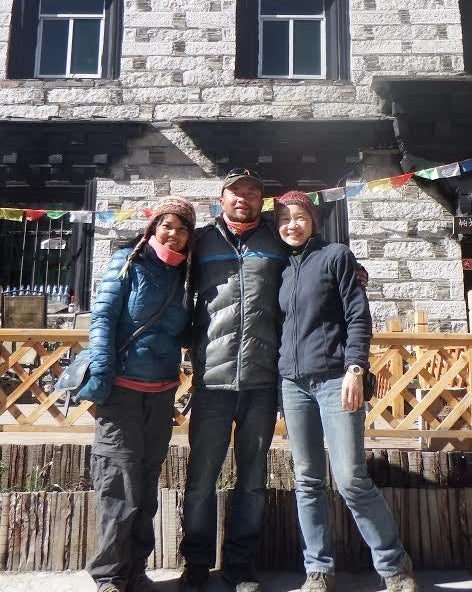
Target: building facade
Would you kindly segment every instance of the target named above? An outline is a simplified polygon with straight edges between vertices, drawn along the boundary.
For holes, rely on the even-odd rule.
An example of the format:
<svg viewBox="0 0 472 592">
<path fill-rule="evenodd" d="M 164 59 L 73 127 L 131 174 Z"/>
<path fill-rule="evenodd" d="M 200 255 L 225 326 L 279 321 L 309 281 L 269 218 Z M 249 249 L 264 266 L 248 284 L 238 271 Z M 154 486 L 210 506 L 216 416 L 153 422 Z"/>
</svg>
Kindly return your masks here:
<svg viewBox="0 0 472 592">
<path fill-rule="evenodd" d="M 71 211 L 82 210 L 124 212 L 151 208 L 156 196 L 179 193 L 203 205 L 218 200 L 223 174 L 237 165 L 256 168 L 264 179 L 267 198 L 294 187 L 309 192 L 372 181 L 472 158 L 472 118 L 469 107 L 472 95 L 472 12 L 470 0 L 2 0 L 0 12 L 0 207 Z M 467 236 L 453 235 L 453 216 L 471 214 L 472 183 L 466 173 L 452 179 L 426 180 L 415 177 L 400 188 L 368 189 L 354 196 L 319 205 L 325 237 L 347 242 L 370 274 L 369 298 L 376 328 L 382 329 L 386 319 L 399 315 L 406 319 L 416 310 L 428 311 L 432 330 L 468 331 L 467 291 L 472 287 L 472 271 L 463 270 L 463 261 L 472 255 Z M 115 238 L 137 234 L 146 221 L 138 214 L 112 224 L 95 215 L 93 223 L 72 224 L 66 219 L 30 221 L 0 220 L 0 248 L 5 256 L 0 266 L 0 284 L 39 283 L 67 283 L 83 309 L 89 306 L 97 283 L 107 265 Z M 36 247 L 57 236 L 66 247 L 55 252 Z"/>
</svg>

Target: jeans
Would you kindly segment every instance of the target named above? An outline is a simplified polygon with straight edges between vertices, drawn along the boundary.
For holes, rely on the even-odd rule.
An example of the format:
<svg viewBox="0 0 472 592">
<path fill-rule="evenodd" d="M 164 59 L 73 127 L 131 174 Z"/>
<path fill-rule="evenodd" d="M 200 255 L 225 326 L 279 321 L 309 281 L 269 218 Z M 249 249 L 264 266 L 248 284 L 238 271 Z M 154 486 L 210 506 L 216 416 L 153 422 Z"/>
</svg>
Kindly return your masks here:
<svg viewBox="0 0 472 592">
<path fill-rule="evenodd" d="M 339 491 L 350 510 L 362 536 L 370 548 L 375 569 L 383 578 L 397 574 L 402 568 L 406 555 L 399 539 L 396 523 L 389 508 L 368 474 L 365 457 L 364 442 L 365 408 L 352 412 L 343 410 L 341 406 L 341 388 L 343 377 L 318 381 L 306 378 L 295 381 L 282 378 L 282 395 L 284 414 L 293 455 L 296 483 L 296 494 L 299 522 L 302 538 L 305 568 L 307 572 L 334 573 L 334 552 L 330 526 L 326 479 L 326 460 L 324 448 L 323 432 L 326 438 L 331 469 Z"/>
<path fill-rule="evenodd" d="M 223 566 L 251 567 L 255 549 L 260 537 L 264 518 L 267 456 L 274 430 L 277 404 L 276 388 L 268 390 L 230 391 L 211 391 L 204 389 L 194 392 L 189 431 L 190 454 L 188 464 L 184 508 L 184 536 L 180 550 L 187 564 L 211 567 L 215 564 L 216 550 L 217 508 L 216 503 L 216 483 L 230 443 L 233 421 L 235 422 L 234 451 L 237 468 L 237 478 L 232 497 L 223 545 Z"/>
<path fill-rule="evenodd" d="M 124 591 L 127 581 L 145 570 L 148 555 L 152 552 L 155 543 L 153 521 L 157 508 L 157 486 L 162 464 L 166 456 L 172 432 L 174 410 L 175 388 L 156 393 L 146 393 L 115 386 L 110 396 L 103 405 L 96 405 L 96 428 L 91 461 L 92 476 L 96 500 L 96 517 L 97 539 L 96 555 L 86 568 L 97 585 L 98 592 L 112 584 Z"/>
</svg>

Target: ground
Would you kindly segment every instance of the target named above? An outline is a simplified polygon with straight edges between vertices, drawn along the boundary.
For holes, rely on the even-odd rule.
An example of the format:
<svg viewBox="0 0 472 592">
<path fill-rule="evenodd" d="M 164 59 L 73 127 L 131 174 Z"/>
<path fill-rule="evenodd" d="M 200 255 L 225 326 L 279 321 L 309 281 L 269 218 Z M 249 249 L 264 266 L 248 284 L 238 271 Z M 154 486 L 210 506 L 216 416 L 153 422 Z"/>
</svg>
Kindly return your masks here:
<svg viewBox="0 0 472 592">
<path fill-rule="evenodd" d="M 13 573 L 9 572 L 0 573 L 0 592 L 94 592 L 96 588 L 86 571 L 57 573 L 40 572 Z M 472 590 L 472 574 L 465 570 L 444 572 L 434 571 L 417 572 L 417 576 L 420 592 L 442 592 L 464 590 Z M 344 572 L 337 574 L 337 592 L 383 592 L 385 588 L 377 574 L 370 572 L 363 572 L 359 574 L 352 574 Z M 293 592 L 299 589 L 303 579 L 302 574 L 288 573 L 266 573 L 261 575 L 264 592 Z M 179 572 L 172 570 L 159 570 L 147 572 L 153 580 L 161 582 L 160 588 L 162 592 L 178 592 L 178 582 Z M 215 573 L 208 588 L 208 592 L 231 592 L 230 588 L 223 584 Z"/>
</svg>

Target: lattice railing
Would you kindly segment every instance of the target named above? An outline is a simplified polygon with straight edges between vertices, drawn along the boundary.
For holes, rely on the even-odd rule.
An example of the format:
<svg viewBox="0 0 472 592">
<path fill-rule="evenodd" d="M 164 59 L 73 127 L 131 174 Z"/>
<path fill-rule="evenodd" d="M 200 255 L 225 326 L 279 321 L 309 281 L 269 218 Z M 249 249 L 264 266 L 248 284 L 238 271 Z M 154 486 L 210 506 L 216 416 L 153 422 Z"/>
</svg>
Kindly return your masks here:
<svg viewBox="0 0 472 592">
<path fill-rule="evenodd" d="M 377 395 L 367 404 L 366 435 L 374 437 L 422 438 L 427 443 L 433 438 L 453 442 L 455 447 L 463 447 L 472 442 L 472 398 L 470 389 L 472 368 L 472 334 L 423 334 L 393 332 L 374 334 L 371 351 L 371 369 L 378 377 Z M 52 392 L 54 383 L 67 363 L 71 352 L 79 352 L 88 341 L 88 331 L 76 329 L 61 330 L 47 329 L 0 329 L 0 431 L 93 431 L 93 405 L 87 401 L 71 407 L 66 416 L 60 396 Z M 188 400 L 191 382 L 191 373 L 187 362 L 182 366 L 181 385 L 176 396 L 175 432 L 185 432 L 188 425 Z M 276 428 L 277 435 L 285 433 L 284 421 L 280 419 Z"/>
</svg>

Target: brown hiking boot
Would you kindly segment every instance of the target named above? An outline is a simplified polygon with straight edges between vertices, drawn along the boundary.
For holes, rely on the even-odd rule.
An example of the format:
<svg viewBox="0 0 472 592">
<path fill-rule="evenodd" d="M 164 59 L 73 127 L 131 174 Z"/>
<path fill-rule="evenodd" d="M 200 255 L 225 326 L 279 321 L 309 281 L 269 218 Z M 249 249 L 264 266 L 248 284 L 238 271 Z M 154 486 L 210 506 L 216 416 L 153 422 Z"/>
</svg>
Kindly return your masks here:
<svg viewBox="0 0 472 592">
<path fill-rule="evenodd" d="M 331 575 L 319 572 L 308 572 L 305 582 L 299 592 L 334 592 L 335 586 L 335 579 L 333 575 Z"/>
<path fill-rule="evenodd" d="M 387 589 L 387 592 L 419 592 L 413 575 L 413 568 L 411 558 L 407 555 L 402 567 L 398 573 L 390 577 L 384 577 Z"/>
</svg>

